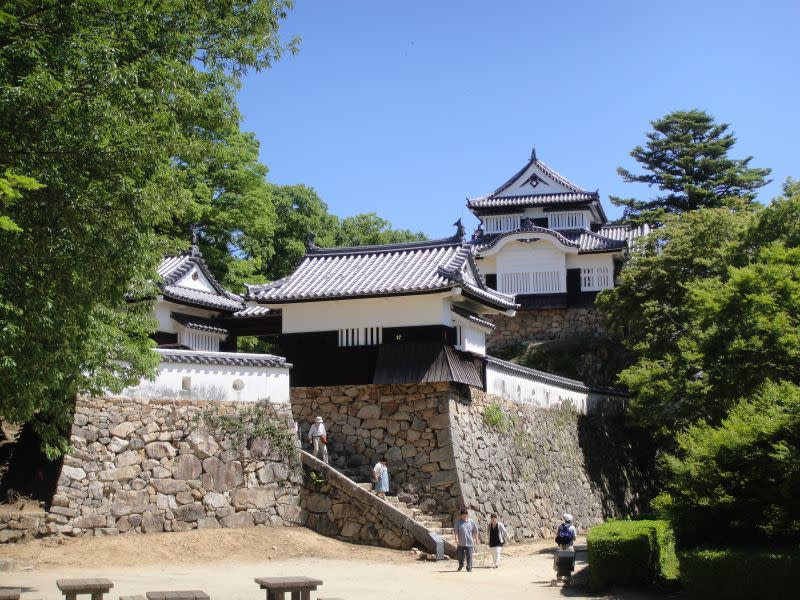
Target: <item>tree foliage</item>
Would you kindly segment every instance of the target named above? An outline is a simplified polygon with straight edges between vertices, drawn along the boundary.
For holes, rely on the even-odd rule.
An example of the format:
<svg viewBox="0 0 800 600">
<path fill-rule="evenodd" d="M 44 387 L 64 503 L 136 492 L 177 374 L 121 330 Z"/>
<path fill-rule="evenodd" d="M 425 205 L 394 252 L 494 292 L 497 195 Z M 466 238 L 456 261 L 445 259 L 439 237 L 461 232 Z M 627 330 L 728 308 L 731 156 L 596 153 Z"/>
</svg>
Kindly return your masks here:
<svg viewBox="0 0 800 600">
<path fill-rule="evenodd" d="M 685 212 L 702 208 L 730 207 L 739 209 L 747 207 L 754 202 L 757 189 L 766 185 L 770 169 L 749 167 L 752 157 L 737 160 L 728 156 L 736 141 L 729 124 L 716 122 L 712 116 L 701 110 L 694 109 L 687 111 L 675 111 L 651 123 L 653 130 L 645 134 L 648 142 L 644 146 L 637 146 L 629 153 L 643 167 L 644 173 L 634 173 L 622 167 L 616 170 L 625 182 L 642 183 L 660 190 L 660 194 L 648 200 L 611 197 L 612 204 L 625 207 L 623 219 L 629 222 L 658 224 L 663 222 L 665 215 Z"/>
<path fill-rule="evenodd" d="M 177 2 L 133 0 L 17 0 L 0 6 L 0 171 L 30 178 L 16 197 L 3 195 L 2 210 L 20 231 L 0 230 L 0 412 L 5 418 L 22 422 L 36 418 L 35 424 L 51 456 L 66 448 L 62 430 L 76 393 L 115 389 L 151 371 L 157 362 L 148 337 L 153 328 L 148 303 L 126 303 L 125 296 L 144 297 L 151 291 L 154 270 L 164 251 L 174 247 L 175 223 L 202 219 L 206 206 L 241 173 L 225 168 L 238 151 L 250 151 L 247 138 L 239 135 L 235 96 L 241 76 L 250 69 L 264 69 L 295 44 L 282 45 L 277 34 L 278 23 L 292 3 L 286 0 L 182 0 Z"/>
<path fill-rule="evenodd" d="M 784 382 L 779 383 L 767 382 L 751 396 L 740 399 L 717 427 L 704 422 L 693 425 L 677 436 L 677 453 L 665 456 L 663 463 L 668 483 L 668 497 L 660 498 L 660 506 L 671 516 L 681 546 L 725 544 L 743 544 L 768 541 L 783 543 L 800 542 L 800 504 L 796 501 L 800 493 L 800 387 Z"/>
<path fill-rule="evenodd" d="M 620 285 L 599 295 L 598 306 L 606 314 L 612 327 L 625 334 L 625 344 L 638 355 L 637 363 L 621 372 L 619 379 L 632 390 L 631 413 L 639 423 L 659 433 L 663 441 L 671 440 L 677 430 L 703 419 L 717 425 L 739 398 L 753 394 L 769 378 L 800 384 L 800 250 L 797 232 L 797 217 L 800 213 L 800 196 L 796 183 L 788 182 L 784 196 L 765 209 L 750 214 L 721 209 L 701 209 L 672 218 L 647 241 L 641 253 L 635 255 L 620 275 Z"/>
</svg>

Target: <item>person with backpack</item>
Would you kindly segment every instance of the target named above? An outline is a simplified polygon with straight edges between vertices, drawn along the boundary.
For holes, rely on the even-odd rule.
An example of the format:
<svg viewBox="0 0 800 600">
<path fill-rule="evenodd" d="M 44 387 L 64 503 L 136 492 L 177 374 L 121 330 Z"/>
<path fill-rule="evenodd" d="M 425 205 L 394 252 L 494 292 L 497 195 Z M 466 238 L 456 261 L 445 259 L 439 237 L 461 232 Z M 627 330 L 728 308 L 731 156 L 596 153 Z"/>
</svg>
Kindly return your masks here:
<svg viewBox="0 0 800 600">
<path fill-rule="evenodd" d="M 562 550 L 574 550 L 574 544 L 577 534 L 576 529 L 572 523 L 573 518 L 571 514 L 565 513 L 562 517 L 563 521 L 558 529 L 555 541 Z"/>
<path fill-rule="evenodd" d="M 490 518 L 490 522 L 488 530 L 489 546 L 492 552 L 493 564 L 494 568 L 498 568 L 500 564 L 502 547 L 508 540 L 508 534 L 503 523 L 498 520 L 497 515 L 491 513 Z"/>
</svg>

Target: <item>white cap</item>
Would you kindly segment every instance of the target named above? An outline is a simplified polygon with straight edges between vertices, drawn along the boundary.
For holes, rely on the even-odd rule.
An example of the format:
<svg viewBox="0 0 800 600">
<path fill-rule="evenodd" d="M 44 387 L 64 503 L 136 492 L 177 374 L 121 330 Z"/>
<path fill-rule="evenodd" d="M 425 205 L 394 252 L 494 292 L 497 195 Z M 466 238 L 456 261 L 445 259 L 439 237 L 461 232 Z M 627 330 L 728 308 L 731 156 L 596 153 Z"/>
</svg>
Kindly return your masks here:
<svg viewBox="0 0 800 600">
<path fill-rule="evenodd" d="M 563 520 L 568 523 L 572 521 L 573 518 L 571 514 L 567 513 L 566 513 L 562 515 Z"/>
<path fill-rule="evenodd" d="M 315 422 L 320 423 L 324 422 L 323 421 L 323 418 L 321 416 L 317 416 L 315 419 Z"/>
</svg>

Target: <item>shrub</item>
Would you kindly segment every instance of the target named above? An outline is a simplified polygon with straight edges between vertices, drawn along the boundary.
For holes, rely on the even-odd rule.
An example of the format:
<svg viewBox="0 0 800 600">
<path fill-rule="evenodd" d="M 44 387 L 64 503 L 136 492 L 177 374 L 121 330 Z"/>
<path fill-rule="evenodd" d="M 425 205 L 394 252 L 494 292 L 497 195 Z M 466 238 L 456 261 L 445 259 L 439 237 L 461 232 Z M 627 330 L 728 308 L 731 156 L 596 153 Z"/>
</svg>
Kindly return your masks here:
<svg viewBox="0 0 800 600">
<path fill-rule="evenodd" d="M 658 520 L 611 520 L 590 530 L 587 536 L 591 585 L 597 589 L 604 589 L 617 585 L 624 585 L 644 587 L 676 580 L 678 575 L 678 562 L 675 554 L 674 539 L 671 529 L 666 521 Z"/>
<path fill-rule="evenodd" d="M 770 542 L 800 542 L 800 441 L 800 387 L 785 382 L 775 383 L 767 382 L 754 397 L 739 401 L 718 427 L 697 424 L 678 435 L 678 453 L 664 458 L 665 477 L 668 495 L 662 506 L 673 525 L 679 547 L 726 546 Z"/>
<path fill-rule="evenodd" d="M 501 433 L 506 433 L 515 423 L 515 418 L 507 414 L 499 403 L 495 402 L 490 404 L 489 404 L 484 408 L 483 417 L 485 424 Z"/>
<path fill-rule="evenodd" d="M 691 598 L 714 598 L 724 600 L 759 600 L 763 598 L 774 600 L 782 600 L 797 597 L 796 576 L 800 569 L 800 550 L 771 551 L 761 548 L 742 549 L 694 550 L 680 553 L 680 565 L 681 579 L 688 591 Z"/>
</svg>

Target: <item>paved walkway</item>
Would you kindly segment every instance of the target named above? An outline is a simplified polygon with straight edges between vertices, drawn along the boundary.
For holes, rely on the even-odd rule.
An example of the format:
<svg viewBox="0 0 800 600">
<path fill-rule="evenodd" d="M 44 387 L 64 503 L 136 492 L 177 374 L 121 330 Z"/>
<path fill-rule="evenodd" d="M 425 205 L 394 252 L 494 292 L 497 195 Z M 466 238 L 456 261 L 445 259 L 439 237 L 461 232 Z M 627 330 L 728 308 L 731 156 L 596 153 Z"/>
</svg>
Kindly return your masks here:
<svg viewBox="0 0 800 600">
<path fill-rule="evenodd" d="M 665 596 L 636 593 L 595 596 L 579 588 L 550 587 L 552 572 L 552 553 L 540 545 L 511 546 L 501 568 L 495 570 L 478 564 L 472 573 L 455 572 L 455 561 L 431 562 L 412 561 L 394 563 L 368 560 L 300 559 L 242 562 L 220 562 L 200 564 L 101 568 L 83 570 L 45 567 L 0 573 L 0 585 L 23 587 L 22 600 L 56 600 L 62 598 L 55 585 L 56 579 L 67 577 L 109 577 L 116 585 L 106 600 L 115 600 L 121 595 L 141 594 L 151 590 L 203 589 L 215 600 L 263 600 L 264 594 L 253 581 L 256 576 L 308 575 L 322 579 L 325 583 L 318 591 L 318 595 L 340 597 L 346 600 L 439 600 L 450 597 L 460 600 L 489 600 L 497 598 L 512 600 L 539 600 L 569 597 L 585 597 L 627 600 L 656 600 Z M 579 551 L 578 570 L 585 565 L 585 552 Z"/>
</svg>

